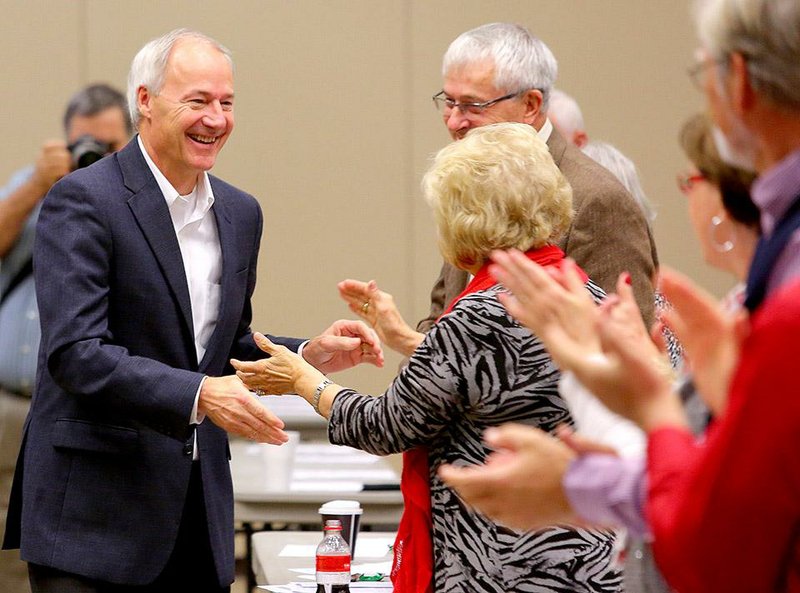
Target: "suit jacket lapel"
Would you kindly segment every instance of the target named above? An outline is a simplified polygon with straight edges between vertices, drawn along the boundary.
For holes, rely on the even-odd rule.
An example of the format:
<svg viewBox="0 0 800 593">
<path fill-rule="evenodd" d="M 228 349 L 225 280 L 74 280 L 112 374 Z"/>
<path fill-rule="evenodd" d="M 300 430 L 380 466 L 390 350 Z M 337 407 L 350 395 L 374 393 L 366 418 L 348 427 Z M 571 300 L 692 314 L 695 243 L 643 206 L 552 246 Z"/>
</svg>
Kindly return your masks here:
<svg viewBox="0 0 800 593">
<path fill-rule="evenodd" d="M 548 139 L 547 145 L 553 159 L 557 167 L 561 168 L 561 162 L 567 147 L 567 143 L 566 140 L 554 126 Z"/>
<path fill-rule="evenodd" d="M 204 369 L 213 358 L 224 328 L 227 327 L 226 321 L 234 313 L 227 311 L 230 301 L 226 287 L 231 287 L 235 279 L 235 260 L 233 252 L 234 246 L 234 229 L 226 205 L 226 197 L 224 191 L 214 181 L 214 177 L 209 177 L 214 195 L 214 204 L 212 208 L 215 217 L 222 256 L 221 293 L 220 304 L 216 326 L 208 343 L 205 355 L 200 363 L 200 371 Z"/>
<path fill-rule="evenodd" d="M 167 204 L 139 149 L 138 142 L 135 137 L 118 155 L 124 183 L 133 194 L 128 200 L 128 204 L 155 256 L 171 290 L 174 294 L 190 336 L 194 337 L 190 297 L 180 249 Z"/>
</svg>

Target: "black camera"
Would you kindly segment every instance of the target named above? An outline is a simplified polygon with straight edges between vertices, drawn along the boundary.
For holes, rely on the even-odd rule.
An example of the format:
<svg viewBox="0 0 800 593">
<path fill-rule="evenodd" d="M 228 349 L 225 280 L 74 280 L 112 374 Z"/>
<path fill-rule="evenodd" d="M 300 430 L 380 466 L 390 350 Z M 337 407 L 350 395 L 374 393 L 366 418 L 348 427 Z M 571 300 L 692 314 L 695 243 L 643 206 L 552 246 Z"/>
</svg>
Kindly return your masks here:
<svg viewBox="0 0 800 593">
<path fill-rule="evenodd" d="M 90 135 L 83 135 L 72 144 L 68 148 L 71 154 L 73 163 L 75 169 L 83 168 L 88 166 L 101 159 L 112 151 L 110 144 L 102 142 Z"/>
</svg>

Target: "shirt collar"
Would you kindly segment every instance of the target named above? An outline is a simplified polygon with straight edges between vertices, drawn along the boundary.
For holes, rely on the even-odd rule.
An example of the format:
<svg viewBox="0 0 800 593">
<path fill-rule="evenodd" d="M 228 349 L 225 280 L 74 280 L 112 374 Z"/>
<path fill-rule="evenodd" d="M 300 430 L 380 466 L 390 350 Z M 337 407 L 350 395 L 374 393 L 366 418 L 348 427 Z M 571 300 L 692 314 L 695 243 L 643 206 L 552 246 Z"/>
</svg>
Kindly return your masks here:
<svg viewBox="0 0 800 593">
<path fill-rule="evenodd" d="M 541 128 L 537 132 L 538 136 L 546 143 L 548 142 L 550 137 L 553 130 L 553 125 L 549 119 L 550 118 L 546 118 L 544 123 Z"/>
<path fill-rule="evenodd" d="M 155 164 L 147 152 L 139 135 L 137 135 L 138 146 L 164 197 L 168 207 L 172 208 L 173 205 L 180 196 L 179 192 L 175 189 L 160 170 Z M 193 191 L 186 197 L 181 199 L 196 199 L 195 210 L 199 210 L 199 214 L 205 214 L 214 205 L 214 198 L 208 174 L 204 171 L 200 177 L 198 182 Z"/>
<path fill-rule="evenodd" d="M 766 235 L 770 235 L 777 223 L 783 216 L 798 194 L 800 187 L 800 150 L 796 150 L 758 177 L 754 183 L 751 192 L 753 201 L 758 207 L 761 213 L 761 220 L 762 232 Z"/>
</svg>

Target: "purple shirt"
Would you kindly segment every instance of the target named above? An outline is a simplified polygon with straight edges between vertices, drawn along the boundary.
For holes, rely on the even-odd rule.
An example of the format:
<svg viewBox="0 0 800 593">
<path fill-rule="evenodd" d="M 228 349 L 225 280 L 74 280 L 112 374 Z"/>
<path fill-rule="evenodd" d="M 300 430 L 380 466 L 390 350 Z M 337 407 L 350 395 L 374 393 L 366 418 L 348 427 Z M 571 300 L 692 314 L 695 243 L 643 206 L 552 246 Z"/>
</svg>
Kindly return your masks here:
<svg viewBox="0 0 800 593">
<path fill-rule="evenodd" d="M 563 480 L 563 486 L 572 508 L 579 517 L 596 525 L 613 526 L 625 526 L 634 537 L 643 538 L 649 535 L 649 529 L 645 517 L 646 476 L 645 457 L 624 458 L 603 454 L 587 454 L 573 460 Z"/>
<path fill-rule="evenodd" d="M 627 528 L 634 534 L 644 534 L 648 532 L 644 511 L 647 485 L 645 460 L 624 459 L 608 455 L 593 454 L 584 456 L 574 461 L 567 470 L 562 482 L 565 493 L 577 515 L 587 522 L 604 525 L 615 523 Z M 791 153 L 776 165 L 758 177 L 751 189 L 752 199 L 760 211 L 762 232 L 766 237 L 771 235 L 777 223 L 800 193 L 800 149 Z M 793 234 L 789 243 L 779 258 L 768 282 L 767 292 L 768 296 L 789 281 L 800 276 L 800 229 Z"/>
<path fill-rule="evenodd" d="M 753 201 L 760 210 L 762 234 L 766 237 L 771 236 L 777 223 L 800 194 L 800 149 L 786 156 L 780 163 L 763 173 L 754 183 L 751 192 Z M 800 229 L 792 235 L 788 245 L 779 257 L 768 281 L 767 294 L 770 294 L 790 280 L 800 275 Z"/>
</svg>

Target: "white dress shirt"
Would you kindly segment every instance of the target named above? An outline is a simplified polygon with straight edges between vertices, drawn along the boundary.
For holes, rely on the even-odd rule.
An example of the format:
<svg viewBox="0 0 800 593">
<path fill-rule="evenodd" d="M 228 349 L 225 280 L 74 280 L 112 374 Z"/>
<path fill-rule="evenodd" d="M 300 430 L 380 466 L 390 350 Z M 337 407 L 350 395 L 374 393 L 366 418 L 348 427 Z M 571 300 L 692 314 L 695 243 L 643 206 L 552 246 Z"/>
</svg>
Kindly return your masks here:
<svg viewBox="0 0 800 593">
<path fill-rule="evenodd" d="M 218 319 L 221 294 L 222 257 L 215 216 L 212 209 L 214 197 L 207 173 L 203 172 L 192 192 L 182 197 L 154 163 L 148 154 L 140 137 L 137 137 L 139 147 L 147 164 L 154 176 L 167 204 L 178 241 L 183 261 L 191 304 L 195 348 L 198 364 L 202 361 Z M 190 421 L 195 424 L 203 420 L 196 415 L 200 388 L 198 389 Z M 196 440 L 194 458 L 198 458 Z"/>
<path fill-rule="evenodd" d="M 553 129 L 553 125 L 549 119 L 547 118 L 542 126 L 537 132 L 538 137 L 544 141 L 544 143 L 548 141 L 552 133 Z"/>
</svg>

